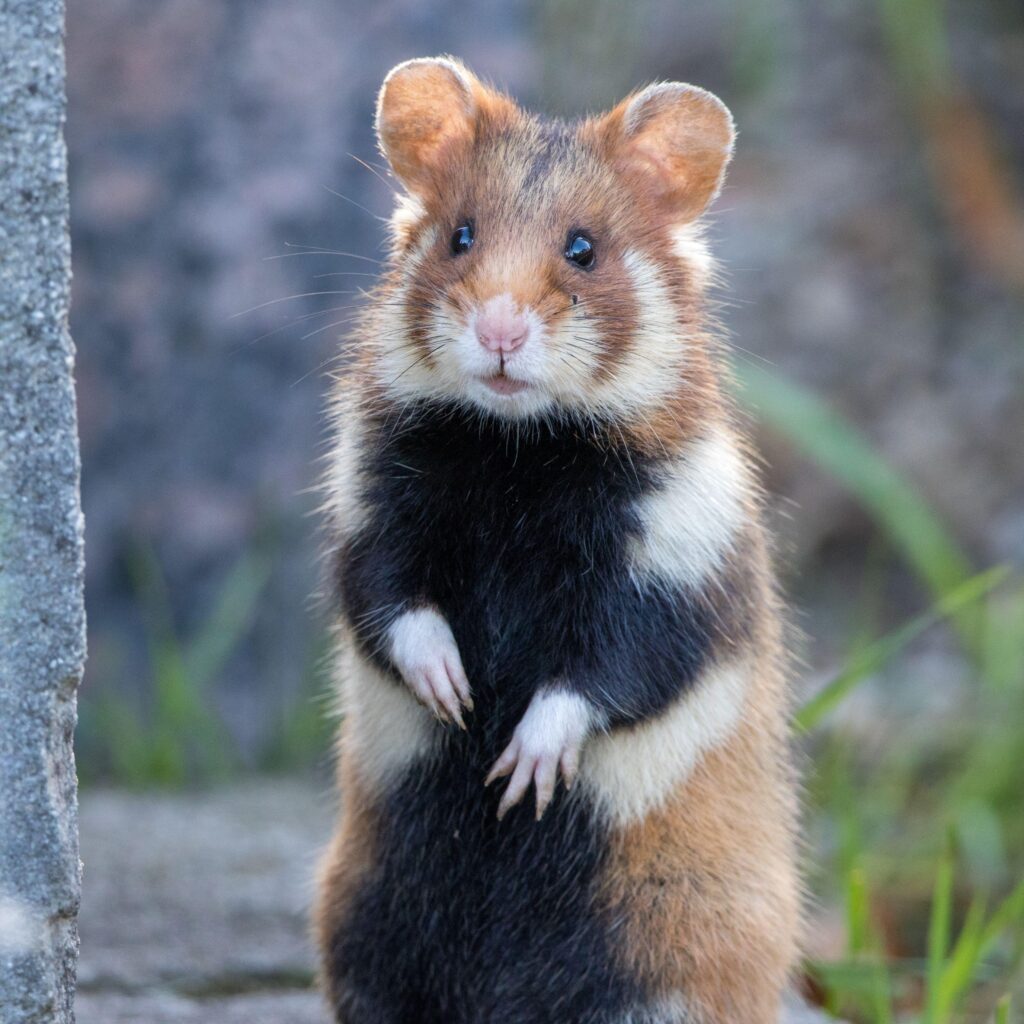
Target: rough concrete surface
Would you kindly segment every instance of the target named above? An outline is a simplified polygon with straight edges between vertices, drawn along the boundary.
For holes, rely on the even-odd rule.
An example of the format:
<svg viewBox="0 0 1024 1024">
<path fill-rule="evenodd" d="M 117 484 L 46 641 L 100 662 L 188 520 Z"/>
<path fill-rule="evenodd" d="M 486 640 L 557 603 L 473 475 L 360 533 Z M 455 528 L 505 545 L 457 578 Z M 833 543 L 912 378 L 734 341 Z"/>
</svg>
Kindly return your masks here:
<svg viewBox="0 0 1024 1024">
<path fill-rule="evenodd" d="M 75 919 L 80 894 L 74 763 L 71 743 L 76 717 L 76 693 L 84 662 L 83 572 L 78 449 L 72 373 L 73 351 L 67 328 L 69 293 L 68 206 L 64 122 L 63 4 L 58 0 L 7 0 L 0 8 L 0 1021 L 4 1024 L 71 1024 L 77 939 Z"/>
<path fill-rule="evenodd" d="M 198 795 L 126 794 L 114 791 L 88 793 L 82 798 L 81 819 L 85 885 L 81 918 L 82 950 L 78 1004 L 78 1024 L 128 1024 L 143 1021 L 165 1024 L 329 1024 L 326 1007 L 313 988 L 313 952 L 308 939 L 307 917 L 315 862 L 329 835 L 333 814 L 330 794 L 297 782 L 260 781 Z M 783 1024 L 822 1024 L 819 1014 L 791 1005 Z"/>
</svg>

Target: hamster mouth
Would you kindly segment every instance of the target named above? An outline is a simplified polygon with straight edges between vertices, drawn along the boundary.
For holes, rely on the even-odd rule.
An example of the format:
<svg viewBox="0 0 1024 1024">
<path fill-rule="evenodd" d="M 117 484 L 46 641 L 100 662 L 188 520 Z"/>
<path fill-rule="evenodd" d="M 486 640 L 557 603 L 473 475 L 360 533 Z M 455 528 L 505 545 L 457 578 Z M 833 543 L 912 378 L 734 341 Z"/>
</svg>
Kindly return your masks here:
<svg viewBox="0 0 1024 1024">
<path fill-rule="evenodd" d="M 493 375 L 479 378 L 494 393 L 502 395 L 514 395 L 529 389 L 530 385 L 526 382 L 509 377 L 503 371 Z"/>
</svg>

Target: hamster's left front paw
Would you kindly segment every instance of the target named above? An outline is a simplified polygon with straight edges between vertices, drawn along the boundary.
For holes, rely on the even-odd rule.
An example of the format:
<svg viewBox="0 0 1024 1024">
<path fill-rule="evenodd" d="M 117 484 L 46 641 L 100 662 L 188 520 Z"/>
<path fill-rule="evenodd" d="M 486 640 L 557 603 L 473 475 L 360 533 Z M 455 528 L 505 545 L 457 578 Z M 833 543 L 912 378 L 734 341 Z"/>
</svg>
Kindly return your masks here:
<svg viewBox="0 0 1024 1024">
<path fill-rule="evenodd" d="M 560 771 L 567 789 L 571 787 L 578 769 L 582 745 L 593 725 L 594 709 L 584 697 L 566 690 L 546 690 L 535 695 L 515 730 L 511 741 L 492 767 L 485 784 L 489 785 L 498 778 L 512 775 L 498 806 L 497 816 L 501 820 L 509 809 L 521 801 L 532 781 L 536 789 L 536 819 L 540 820 L 552 798 Z"/>
<path fill-rule="evenodd" d="M 390 644 L 392 660 L 414 695 L 442 722 L 454 721 L 460 728 L 466 729 L 461 710 L 473 711 L 473 704 L 470 689 L 457 644 L 447 621 L 436 609 L 424 607 L 405 612 L 396 619 L 390 630 Z"/>
</svg>

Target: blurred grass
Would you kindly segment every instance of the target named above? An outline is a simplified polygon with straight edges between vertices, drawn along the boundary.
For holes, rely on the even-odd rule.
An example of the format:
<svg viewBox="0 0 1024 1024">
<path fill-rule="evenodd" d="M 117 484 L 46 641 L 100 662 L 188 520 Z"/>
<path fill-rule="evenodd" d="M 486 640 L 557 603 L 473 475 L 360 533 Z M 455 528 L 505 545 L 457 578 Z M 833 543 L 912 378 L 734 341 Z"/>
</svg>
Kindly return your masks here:
<svg viewBox="0 0 1024 1024">
<path fill-rule="evenodd" d="M 208 614 L 195 634 L 183 639 L 176 628 L 167 583 L 155 554 L 150 547 L 138 544 L 128 562 L 144 623 L 149 659 L 151 707 L 137 708 L 122 697 L 105 691 L 83 709 L 86 742 L 109 756 L 110 774 L 122 785 L 179 785 L 191 781 L 208 781 L 225 777 L 236 762 L 230 736 L 210 702 L 210 687 L 252 624 L 258 602 L 271 573 L 270 557 L 259 551 L 245 553 L 229 571 Z"/>
<path fill-rule="evenodd" d="M 996 567 L 967 580 L 947 593 L 927 611 L 917 616 L 901 627 L 860 648 L 834 677 L 811 699 L 800 708 L 793 721 L 800 732 L 808 732 L 863 680 L 880 671 L 902 651 L 934 625 L 973 606 L 1008 577 L 1009 570 L 1005 567 Z"/>
<path fill-rule="evenodd" d="M 785 435 L 789 443 L 840 482 L 857 498 L 934 596 L 939 599 L 966 581 L 972 572 L 967 555 L 912 486 L 876 452 L 858 430 L 814 394 L 760 366 L 746 364 L 735 369 L 743 401 L 766 426 Z M 973 644 L 976 639 L 977 617 L 966 609 L 956 615 L 965 638 Z"/>
<path fill-rule="evenodd" d="M 254 626 L 261 599 L 272 574 L 274 557 L 263 545 L 242 555 L 227 572 L 208 611 L 195 632 L 184 637 L 175 624 L 167 582 L 154 551 L 146 545 L 136 545 L 128 566 L 144 625 L 149 677 L 140 689 L 142 702 L 106 689 L 82 702 L 78 738 L 80 773 L 85 784 L 100 780 L 130 787 L 204 785 L 228 779 L 244 768 L 291 772 L 324 766 L 333 725 L 323 681 L 329 644 L 326 631 L 308 653 L 301 692 L 282 704 L 274 729 L 246 765 L 213 701 L 213 688 Z"/>
<path fill-rule="evenodd" d="M 1010 1018 L 1009 990 L 1020 989 L 1024 928 L 1024 580 L 1006 566 L 975 574 L 968 556 L 916 490 L 842 416 L 811 393 L 765 369 L 747 365 L 738 370 L 742 398 L 764 427 L 785 437 L 787 443 L 843 485 L 871 516 L 882 538 L 865 564 L 862 625 L 852 649 L 834 674 L 796 713 L 795 724 L 809 739 L 814 756 L 808 784 L 808 816 L 817 839 L 815 888 L 824 904 L 844 907 L 845 956 L 834 960 L 812 959 L 807 966 L 811 987 L 826 1010 L 858 1024 L 888 1024 L 895 1021 L 940 1024 Z M 908 722 L 906 710 L 890 711 L 890 699 L 879 683 L 900 681 L 900 659 L 927 631 L 952 621 L 961 647 L 960 674 L 972 684 L 955 696 L 956 713 L 930 711 L 927 678 L 901 680 L 921 706 Z M 880 617 L 887 554 L 897 556 L 923 583 L 931 606 L 899 626 L 876 635 L 870 624 Z M 875 737 L 859 737 L 847 722 L 828 728 L 846 696 L 871 683 L 875 694 L 868 712 Z M 1000 892 L 1004 900 L 990 913 L 985 909 Z M 956 838 L 937 851 L 948 831 Z"/>
</svg>

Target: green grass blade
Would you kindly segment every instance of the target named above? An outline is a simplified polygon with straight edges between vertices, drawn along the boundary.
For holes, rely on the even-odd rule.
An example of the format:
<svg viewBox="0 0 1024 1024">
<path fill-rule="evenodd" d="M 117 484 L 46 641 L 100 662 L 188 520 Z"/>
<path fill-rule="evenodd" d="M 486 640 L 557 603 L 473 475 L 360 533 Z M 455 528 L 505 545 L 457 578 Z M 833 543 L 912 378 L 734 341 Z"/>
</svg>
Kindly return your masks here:
<svg viewBox="0 0 1024 1024">
<path fill-rule="evenodd" d="M 194 687 L 202 689 L 217 676 L 252 622 L 258 602 L 269 580 L 272 567 L 270 558 L 261 553 L 249 553 L 240 557 L 229 573 L 218 595 L 217 602 L 198 633 L 188 644 L 184 656 L 186 669 Z"/>
<path fill-rule="evenodd" d="M 870 912 L 868 891 L 866 878 L 862 869 L 854 868 L 849 873 L 846 890 L 847 940 L 848 953 L 852 958 L 869 950 L 870 924 Z"/>
<path fill-rule="evenodd" d="M 766 425 L 784 434 L 792 444 L 847 487 L 867 509 L 921 579 L 936 596 L 942 596 L 971 575 L 970 560 L 923 499 L 874 449 L 858 430 L 813 393 L 761 367 L 746 364 L 735 369 L 743 399 Z M 969 616 L 964 623 L 965 635 L 973 637 Z"/>
<path fill-rule="evenodd" d="M 955 588 L 934 604 L 930 609 L 899 628 L 860 650 L 839 674 L 800 708 L 794 719 L 796 728 L 805 732 L 813 728 L 827 714 L 860 682 L 877 671 L 928 629 L 982 599 L 1007 577 L 1008 568 L 1000 566 L 978 574 Z"/>
<path fill-rule="evenodd" d="M 937 1013 L 940 1019 L 945 1019 L 952 1011 L 961 997 L 969 990 L 976 975 L 981 958 L 981 944 L 985 921 L 985 902 L 979 898 L 973 901 L 969 909 L 962 928 L 947 962 L 943 970 L 936 999 Z"/>
<path fill-rule="evenodd" d="M 997 1005 L 995 1016 L 995 1024 L 1010 1024 L 1011 997 L 1008 993 L 1002 997 Z"/>
<path fill-rule="evenodd" d="M 1024 879 L 1022 879 L 998 908 L 989 920 L 980 941 L 979 957 L 984 957 L 1004 932 L 1011 926 L 1024 924 Z"/>
<path fill-rule="evenodd" d="M 261 554 L 243 555 L 229 573 L 213 609 L 192 641 L 183 644 L 175 627 L 171 596 L 157 556 L 148 546 L 138 546 L 130 565 L 143 614 L 150 651 L 154 701 L 148 735 L 150 781 L 177 784 L 185 781 L 193 767 L 204 777 L 222 777 L 230 767 L 230 740 L 223 725 L 205 698 L 208 685 L 220 670 L 252 621 L 254 609 L 270 575 L 270 560 Z"/>
<path fill-rule="evenodd" d="M 951 844 L 947 843 L 937 870 L 933 893 L 932 907 L 928 930 L 927 948 L 926 1001 L 922 1024 L 944 1024 L 946 1017 L 941 1011 L 939 996 L 950 937 L 952 913 L 953 859 Z"/>
</svg>

